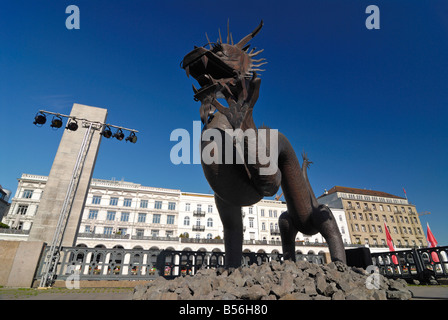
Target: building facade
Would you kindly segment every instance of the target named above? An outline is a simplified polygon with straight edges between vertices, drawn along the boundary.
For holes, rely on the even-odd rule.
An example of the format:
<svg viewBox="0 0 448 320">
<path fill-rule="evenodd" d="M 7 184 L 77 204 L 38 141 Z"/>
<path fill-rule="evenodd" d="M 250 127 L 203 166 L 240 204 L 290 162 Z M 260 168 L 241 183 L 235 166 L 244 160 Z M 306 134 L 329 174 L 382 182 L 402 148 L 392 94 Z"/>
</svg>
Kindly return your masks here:
<svg viewBox="0 0 448 320">
<path fill-rule="evenodd" d="M 344 210 L 349 230 L 351 243 L 367 245 L 371 247 L 380 246 L 386 246 L 386 234 L 384 228 L 387 227 L 396 248 L 422 247 L 426 247 L 427 243 L 415 205 L 412 204 L 405 198 L 379 191 L 361 189 L 335 186 L 318 198 L 318 202 L 329 206 L 333 208 L 339 208 Z"/>
<path fill-rule="evenodd" d="M 0 221 L 2 220 L 3 216 L 7 214 L 9 210 L 9 206 L 8 199 L 9 201 L 10 191 L 6 189 L 5 189 L 0 185 Z"/>
<path fill-rule="evenodd" d="M 223 228 L 213 195 L 188 192 L 184 192 L 180 190 L 149 187 L 130 182 L 109 180 L 92 179 L 88 192 L 76 240 L 76 245 L 89 247 L 122 248 L 189 250 L 224 251 Z M 244 247 L 250 251 L 281 252 L 281 242 L 278 221 L 280 214 L 286 210 L 286 202 L 264 199 L 252 206 L 242 208 L 244 231 Z M 0 239 L 26 240 L 33 223 L 42 195 L 45 191 L 46 176 L 23 174 L 18 181 L 18 187 L 9 211 L 2 222 L 10 226 L 10 230 L 0 231 Z M 299 253 L 329 252 L 324 239 L 320 234 L 310 236 L 298 233 L 296 239 Z M 351 244 L 343 209 L 331 208 L 338 223 L 345 244 Z"/>
</svg>

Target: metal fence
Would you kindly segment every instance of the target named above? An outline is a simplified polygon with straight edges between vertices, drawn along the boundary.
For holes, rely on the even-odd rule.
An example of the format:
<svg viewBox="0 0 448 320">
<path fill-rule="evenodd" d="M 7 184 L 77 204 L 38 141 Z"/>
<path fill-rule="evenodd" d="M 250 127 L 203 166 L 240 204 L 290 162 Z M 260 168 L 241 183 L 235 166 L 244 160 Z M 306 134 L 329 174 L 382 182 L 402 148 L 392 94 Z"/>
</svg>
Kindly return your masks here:
<svg viewBox="0 0 448 320">
<path fill-rule="evenodd" d="M 115 248 L 111 249 L 103 248 L 69 247 L 62 247 L 57 258 L 56 270 L 52 276 L 52 280 L 66 280 L 75 273 L 79 280 L 150 280 L 162 276 L 168 279 L 184 275 L 194 275 L 200 268 L 219 268 L 225 266 L 225 252 L 189 251 L 153 250 L 125 249 Z M 282 261 L 282 254 L 254 253 L 243 253 L 243 266 L 254 264 L 260 265 L 265 262 L 273 260 Z M 322 264 L 326 261 L 324 255 L 314 255 L 296 254 L 296 260 L 305 260 L 318 264 Z M 39 280 L 48 261 L 48 246 L 44 252 L 36 273 L 35 280 Z"/>
<path fill-rule="evenodd" d="M 375 253 L 371 254 L 373 263 L 379 268 L 379 271 L 382 275 L 393 278 L 402 278 L 406 280 L 411 280 L 413 279 L 427 281 L 432 277 L 437 278 L 448 278 L 448 246 L 443 247 L 427 248 L 398 251 L 393 252 Z"/>
</svg>

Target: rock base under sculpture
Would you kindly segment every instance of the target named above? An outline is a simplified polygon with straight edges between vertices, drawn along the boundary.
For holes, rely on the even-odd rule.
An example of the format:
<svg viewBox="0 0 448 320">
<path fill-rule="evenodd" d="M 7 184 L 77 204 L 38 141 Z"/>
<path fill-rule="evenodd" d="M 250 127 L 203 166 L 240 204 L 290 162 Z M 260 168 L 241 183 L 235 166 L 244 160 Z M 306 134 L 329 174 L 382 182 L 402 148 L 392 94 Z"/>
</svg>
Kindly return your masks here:
<svg viewBox="0 0 448 320">
<path fill-rule="evenodd" d="M 386 300 L 390 299 L 407 300 L 411 299 L 412 294 L 404 280 L 394 280 L 388 279 L 376 273 L 368 279 L 377 281 L 370 281 L 372 289 L 368 289 L 366 283 L 369 275 L 364 269 L 351 267 L 339 262 L 322 265 L 313 264 L 306 261 L 299 261 L 295 263 L 290 261 L 280 262 L 272 261 L 259 266 L 255 265 L 228 270 L 224 269 L 200 269 L 195 276 L 184 276 L 171 280 L 167 280 L 161 277 L 144 285 L 137 286 L 134 290 L 133 300 Z"/>
</svg>

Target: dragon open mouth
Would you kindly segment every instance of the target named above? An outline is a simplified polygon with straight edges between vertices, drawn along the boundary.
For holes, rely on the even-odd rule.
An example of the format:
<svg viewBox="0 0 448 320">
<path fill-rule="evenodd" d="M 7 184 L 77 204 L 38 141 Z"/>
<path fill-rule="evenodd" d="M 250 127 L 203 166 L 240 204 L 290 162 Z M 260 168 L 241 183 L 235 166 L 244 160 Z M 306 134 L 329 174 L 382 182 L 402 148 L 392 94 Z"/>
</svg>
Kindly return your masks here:
<svg viewBox="0 0 448 320">
<path fill-rule="evenodd" d="M 201 87 L 195 95 L 195 99 L 200 100 L 202 95 L 210 94 L 216 91 L 218 86 L 217 81 L 219 82 L 224 79 L 234 78 L 235 74 L 234 69 L 224 62 L 213 52 L 202 47 L 196 48 L 185 56 L 182 63 L 182 68 L 185 69 L 187 76 L 191 76 L 196 79 Z"/>
</svg>

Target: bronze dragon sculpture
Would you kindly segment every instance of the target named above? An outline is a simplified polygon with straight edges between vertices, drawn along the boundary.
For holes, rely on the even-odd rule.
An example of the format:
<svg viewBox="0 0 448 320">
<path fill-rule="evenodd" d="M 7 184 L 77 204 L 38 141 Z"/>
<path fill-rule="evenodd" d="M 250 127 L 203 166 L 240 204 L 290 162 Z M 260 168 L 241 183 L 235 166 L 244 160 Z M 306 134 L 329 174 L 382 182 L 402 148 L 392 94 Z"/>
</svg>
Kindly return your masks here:
<svg viewBox="0 0 448 320">
<path fill-rule="evenodd" d="M 310 163 L 304 152 L 302 168 L 289 141 L 283 134 L 271 135 L 272 129 L 262 127 L 257 129 L 252 116 L 253 108 L 258 99 L 261 80 L 257 74 L 258 68 L 265 63 L 264 59 L 254 59 L 262 50 L 249 49 L 248 42 L 259 33 L 263 25 L 262 21 L 256 29 L 234 45 L 229 29 L 227 33 L 227 43 L 223 42 L 220 33 L 217 42 L 210 42 L 207 35 L 208 43 L 202 47 L 196 47 L 184 57 L 181 66 L 187 74 L 197 80 L 201 88 L 197 89 L 193 86 L 195 101 L 201 101 L 200 116 L 204 125 L 201 142 L 201 151 L 210 150 L 211 144 L 220 143 L 219 154 L 214 154 L 220 161 L 211 162 L 200 159 L 205 176 L 215 193 L 215 201 L 224 228 L 225 258 L 227 267 L 237 267 L 241 265 L 243 236 L 242 207 L 253 205 L 266 196 L 274 196 L 281 185 L 287 205 L 287 211 L 282 213 L 279 219 L 279 225 L 284 259 L 295 260 L 295 238 L 298 231 L 310 235 L 320 232 L 327 241 L 332 261 L 346 261 L 343 242 L 335 219 L 329 208 L 318 203 L 307 177 L 307 169 Z M 239 129 L 243 133 L 253 130 L 258 139 L 262 128 L 269 138 L 259 140 L 245 136 L 241 139 L 246 142 L 242 156 L 243 162 L 225 163 L 226 153 L 223 143 L 231 131 Z M 270 164 L 257 160 L 262 147 L 268 153 L 275 150 L 275 158 L 270 158 Z M 223 139 L 203 139 L 209 129 L 217 130 Z M 276 168 L 268 174 L 261 174 L 261 170 L 269 166 Z M 231 156 L 234 161 L 237 153 L 235 140 L 233 136 L 233 152 Z M 217 99 L 225 99 L 228 107 L 220 103 Z M 250 143 L 256 144 L 256 149 L 249 149 Z M 247 161 L 251 155 L 256 161 Z"/>
</svg>

